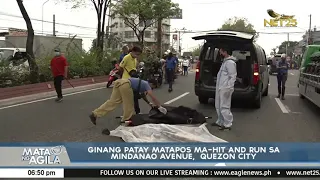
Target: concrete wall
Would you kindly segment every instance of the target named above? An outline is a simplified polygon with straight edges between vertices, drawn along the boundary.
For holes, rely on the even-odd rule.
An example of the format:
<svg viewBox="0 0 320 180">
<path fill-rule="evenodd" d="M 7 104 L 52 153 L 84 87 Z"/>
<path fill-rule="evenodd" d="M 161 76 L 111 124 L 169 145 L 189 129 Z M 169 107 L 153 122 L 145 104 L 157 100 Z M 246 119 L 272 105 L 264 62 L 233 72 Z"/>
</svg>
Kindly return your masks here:
<svg viewBox="0 0 320 180">
<path fill-rule="evenodd" d="M 60 48 L 62 52 L 67 53 L 67 52 L 72 53 L 80 53 L 82 50 L 82 39 L 75 39 L 59 37 L 49 36 L 38 36 L 36 35 L 34 39 L 34 45 L 33 49 L 36 57 L 39 57 L 52 56 L 54 48 L 58 47 Z M 11 47 L 24 48 L 26 47 L 26 43 L 27 37 L 25 36 L 6 36 L 6 47 Z M 69 49 L 67 51 L 67 49 L 69 45 Z"/>
</svg>

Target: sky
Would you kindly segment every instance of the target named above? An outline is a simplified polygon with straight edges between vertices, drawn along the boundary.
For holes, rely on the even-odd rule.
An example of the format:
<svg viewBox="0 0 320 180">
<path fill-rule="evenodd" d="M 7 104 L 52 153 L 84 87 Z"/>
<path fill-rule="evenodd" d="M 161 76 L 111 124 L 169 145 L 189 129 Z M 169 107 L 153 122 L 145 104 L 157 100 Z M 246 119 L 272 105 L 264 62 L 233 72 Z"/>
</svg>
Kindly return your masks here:
<svg viewBox="0 0 320 180">
<path fill-rule="evenodd" d="M 175 20 L 171 20 L 171 31 L 184 28 L 190 31 L 199 31 L 214 30 L 220 27 L 228 19 L 234 17 L 240 17 L 247 18 L 250 23 L 253 24 L 256 31 L 261 32 L 257 42 L 261 46 L 265 49 L 266 53 L 270 53 L 271 49 L 281 44 L 281 42 L 286 41 L 288 37 L 287 33 L 290 32 L 289 36 L 289 40 L 294 41 L 300 41 L 304 33 L 309 27 L 309 15 L 312 14 L 312 28 L 316 26 L 320 30 L 320 21 L 320 12 L 314 0 L 295 1 L 287 0 L 201 0 L 173 0 L 173 2 L 178 3 L 183 10 L 183 19 Z M 73 36 L 77 34 L 78 37 L 83 39 L 83 47 L 87 50 L 90 48 L 92 39 L 96 36 L 96 28 L 97 20 L 94 8 L 90 5 L 77 9 L 71 9 L 70 4 L 61 3 L 57 4 L 55 0 L 24 0 L 24 3 L 30 17 L 36 20 L 32 20 L 33 27 L 36 33 L 42 33 L 42 10 L 43 12 L 43 21 L 52 21 L 54 13 L 56 18 L 56 31 L 60 34 Z M 0 30 L 9 27 L 27 29 L 17 4 L 15 0 L 0 0 L 1 5 L 0 14 Z M 263 27 L 263 19 L 271 19 L 267 13 L 267 9 L 272 9 L 276 12 L 281 14 L 294 15 L 298 23 L 298 27 L 292 28 L 285 27 L 279 28 Z M 190 39 L 197 34 L 186 33 L 181 36 L 182 51 L 189 51 L 197 47 L 201 42 Z M 43 32 L 46 34 L 52 34 L 52 23 L 43 22 Z M 5 16 L 5 14 L 13 15 L 14 17 Z M 271 33 L 279 33 L 277 34 L 269 34 Z M 65 25 L 70 24 L 74 26 Z"/>
</svg>

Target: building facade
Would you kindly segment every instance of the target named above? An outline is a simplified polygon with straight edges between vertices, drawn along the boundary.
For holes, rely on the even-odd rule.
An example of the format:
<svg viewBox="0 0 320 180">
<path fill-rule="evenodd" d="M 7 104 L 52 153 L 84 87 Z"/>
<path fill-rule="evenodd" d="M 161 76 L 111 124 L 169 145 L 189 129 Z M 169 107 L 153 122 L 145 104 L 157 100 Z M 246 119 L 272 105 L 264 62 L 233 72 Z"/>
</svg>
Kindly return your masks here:
<svg viewBox="0 0 320 180">
<path fill-rule="evenodd" d="M 109 27 L 110 35 L 113 36 L 118 37 L 116 38 L 121 39 L 121 43 L 116 45 L 117 46 L 113 48 L 120 48 L 124 45 L 135 45 L 139 43 L 138 38 L 137 38 L 135 33 L 132 28 L 127 25 L 123 19 L 117 16 L 113 17 L 115 18 L 109 18 Z M 144 46 L 147 47 L 156 48 L 157 42 L 157 24 L 159 23 L 154 23 L 150 21 L 146 23 L 148 24 L 153 23 L 145 30 L 144 35 Z M 166 19 L 162 21 L 162 45 L 163 50 L 169 49 L 170 45 L 170 19 Z M 135 24 L 140 26 L 137 27 L 141 29 L 144 27 L 144 23 L 139 23 L 139 19 L 136 19 L 134 23 Z"/>
</svg>

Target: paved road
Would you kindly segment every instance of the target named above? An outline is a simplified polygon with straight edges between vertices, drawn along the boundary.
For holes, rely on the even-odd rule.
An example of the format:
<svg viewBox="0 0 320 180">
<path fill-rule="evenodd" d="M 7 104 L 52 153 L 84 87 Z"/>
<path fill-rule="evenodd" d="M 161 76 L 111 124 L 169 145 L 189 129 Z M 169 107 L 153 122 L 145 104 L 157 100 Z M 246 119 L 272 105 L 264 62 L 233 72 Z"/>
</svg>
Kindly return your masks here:
<svg viewBox="0 0 320 180">
<path fill-rule="evenodd" d="M 120 125 L 114 117 L 121 115 L 121 107 L 106 117 L 99 120 L 97 126 L 93 126 L 89 121 L 88 116 L 89 112 L 101 104 L 110 96 L 111 89 L 101 89 L 98 90 L 66 96 L 64 102 L 58 104 L 51 100 L 46 100 L 39 102 L 8 108 L 0 108 L 0 142 L 66 142 L 70 141 L 83 142 L 92 142 L 97 141 L 104 142 L 115 142 L 122 141 L 118 138 L 102 135 L 101 130 L 106 127 L 113 129 Z M 261 109 L 252 109 L 243 105 L 243 102 L 235 102 L 232 109 L 234 116 L 234 125 L 232 131 L 222 132 L 215 127 L 207 126 L 211 133 L 230 142 L 317 142 L 320 138 L 320 110 L 306 100 L 303 100 L 298 97 L 297 87 L 298 71 L 290 71 L 287 86 L 287 96 L 286 100 L 277 102 L 275 98 L 277 93 L 276 82 L 276 76 L 270 76 L 270 88 L 268 97 L 263 98 L 263 104 Z M 168 94 L 166 85 L 155 91 L 156 95 L 163 103 L 168 102 L 175 106 L 184 105 L 198 110 L 209 116 L 213 116 L 212 123 L 216 118 L 216 113 L 212 104 L 206 105 L 200 105 L 193 91 L 193 87 L 194 73 L 186 77 L 180 76 L 174 85 L 174 91 Z M 141 102 L 142 111 L 146 113 L 149 109 L 145 103 Z M 184 93 L 190 93 L 180 99 L 172 100 Z"/>
</svg>

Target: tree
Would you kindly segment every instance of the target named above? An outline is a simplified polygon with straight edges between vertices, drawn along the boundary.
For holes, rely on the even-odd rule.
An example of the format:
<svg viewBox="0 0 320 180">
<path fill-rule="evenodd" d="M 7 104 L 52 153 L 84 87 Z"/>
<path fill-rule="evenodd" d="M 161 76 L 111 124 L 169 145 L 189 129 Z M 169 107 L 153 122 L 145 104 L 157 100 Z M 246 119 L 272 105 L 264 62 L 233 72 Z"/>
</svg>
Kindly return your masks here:
<svg viewBox="0 0 320 180">
<path fill-rule="evenodd" d="M 193 48 L 192 55 L 195 56 L 200 56 L 201 46 L 198 47 L 194 49 Z"/>
<path fill-rule="evenodd" d="M 29 64 L 30 70 L 30 82 L 33 83 L 37 83 L 39 79 L 39 70 L 37 65 L 35 61 L 35 58 L 33 50 L 34 32 L 32 24 L 29 16 L 24 6 L 23 1 L 24 0 L 16 0 L 19 7 L 21 13 L 25 21 L 27 28 L 27 36 L 26 47 L 27 59 Z"/>
<path fill-rule="evenodd" d="M 270 53 L 270 55 L 276 55 L 277 54 L 276 51 L 278 47 L 270 49 L 272 50 Z"/>
<path fill-rule="evenodd" d="M 246 18 L 232 17 L 234 18 L 230 18 L 217 30 L 220 31 L 234 31 L 243 32 L 251 34 L 255 36 L 255 39 L 257 39 L 259 34 L 258 34 L 254 28 L 254 27 L 251 23 L 250 24 Z"/>
<path fill-rule="evenodd" d="M 104 46 L 105 26 L 105 25 L 107 10 L 110 6 L 111 4 L 111 0 L 57 0 L 67 3 L 71 3 L 73 4 L 72 8 L 77 8 L 85 6 L 89 5 L 87 4 L 93 5 L 97 15 L 97 38 L 95 47 L 99 54 L 100 56 L 103 51 Z"/>
<path fill-rule="evenodd" d="M 294 52 L 295 47 L 297 46 L 299 42 L 297 41 L 284 41 L 284 43 L 283 41 L 279 47 L 278 48 L 278 52 L 276 53 L 281 54 L 286 54 L 287 52 L 287 56 L 288 56 L 292 57 Z"/>
<path fill-rule="evenodd" d="M 124 0 L 114 6 L 114 10 L 112 15 L 113 17 L 117 16 L 124 20 L 124 24 L 131 28 L 136 36 L 141 47 L 143 48 L 144 44 L 145 32 L 148 27 L 150 27 L 158 21 L 173 16 L 177 11 L 178 5 L 171 2 L 171 0 Z"/>
</svg>

